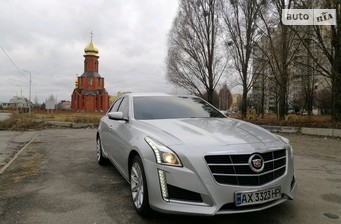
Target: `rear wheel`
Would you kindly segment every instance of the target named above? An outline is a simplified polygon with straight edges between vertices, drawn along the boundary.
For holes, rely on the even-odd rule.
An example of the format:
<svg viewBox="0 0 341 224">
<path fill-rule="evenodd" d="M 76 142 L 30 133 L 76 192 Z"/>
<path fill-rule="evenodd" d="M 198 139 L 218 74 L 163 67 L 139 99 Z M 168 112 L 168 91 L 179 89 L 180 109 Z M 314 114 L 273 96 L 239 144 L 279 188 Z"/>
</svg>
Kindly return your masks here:
<svg viewBox="0 0 341 224">
<path fill-rule="evenodd" d="M 97 162 L 101 165 L 105 165 L 107 162 L 107 160 L 104 156 L 103 158 L 103 153 L 101 143 L 100 137 L 98 137 L 96 141 L 96 146 Z"/>
<path fill-rule="evenodd" d="M 132 161 L 130 169 L 130 177 L 131 193 L 134 206 L 137 212 L 142 216 L 147 216 L 150 214 L 151 210 L 149 205 L 148 194 L 147 184 L 143 166 L 141 159 L 139 156 L 135 156 L 133 160 Z"/>
</svg>

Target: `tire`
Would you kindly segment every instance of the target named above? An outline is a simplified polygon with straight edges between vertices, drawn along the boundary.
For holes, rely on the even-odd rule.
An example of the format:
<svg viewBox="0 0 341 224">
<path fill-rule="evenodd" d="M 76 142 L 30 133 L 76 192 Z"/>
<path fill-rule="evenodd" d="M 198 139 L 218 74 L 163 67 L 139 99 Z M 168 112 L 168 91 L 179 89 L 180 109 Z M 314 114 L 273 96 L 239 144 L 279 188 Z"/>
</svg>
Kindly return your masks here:
<svg viewBox="0 0 341 224">
<path fill-rule="evenodd" d="M 151 213 L 151 210 L 149 205 L 148 192 L 146 179 L 143 165 L 140 157 L 139 156 L 135 156 L 132 161 L 130 169 L 130 176 L 131 194 L 133 203 L 136 210 L 138 214 L 144 217 L 148 217 Z"/>
<path fill-rule="evenodd" d="M 102 165 L 106 165 L 108 161 L 107 160 L 103 155 L 103 153 L 101 143 L 100 137 L 97 137 L 96 144 L 96 148 L 97 160 L 98 164 Z"/>
</svg>

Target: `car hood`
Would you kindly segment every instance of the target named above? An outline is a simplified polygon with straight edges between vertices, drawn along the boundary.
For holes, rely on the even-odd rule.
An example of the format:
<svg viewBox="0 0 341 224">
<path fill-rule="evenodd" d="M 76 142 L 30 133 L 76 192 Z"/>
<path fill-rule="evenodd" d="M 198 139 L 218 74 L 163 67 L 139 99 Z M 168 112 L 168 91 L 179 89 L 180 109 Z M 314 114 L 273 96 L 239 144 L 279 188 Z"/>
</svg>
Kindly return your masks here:
<svg viewBox="0 0 341 224">
<path fill-rule="evenodd" d="M 190 118 L 188 119 L 174 119 L 148 120 L 140 121 L 143 126 L 148 130 L 150 137 L 154 137 L 157 140 L 169 146 L 180 144 L 184 144 L 196 146 L 221 146 L 241 144 L 267 143 L 272 142 L 279 141 L 279 138 L 275 135 L 260 127 L 246 122 L 229 118 Z"/>
</svg>

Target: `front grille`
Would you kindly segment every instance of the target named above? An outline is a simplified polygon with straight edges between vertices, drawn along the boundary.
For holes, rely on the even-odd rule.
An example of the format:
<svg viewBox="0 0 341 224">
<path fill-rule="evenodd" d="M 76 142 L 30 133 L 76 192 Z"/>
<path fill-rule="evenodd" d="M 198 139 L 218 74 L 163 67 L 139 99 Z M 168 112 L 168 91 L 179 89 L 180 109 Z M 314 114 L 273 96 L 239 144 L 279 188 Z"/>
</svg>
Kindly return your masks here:
<svg viewBox="0 0 341 224">
<path fill-rule="evenodd" d="M 195 192 L 184 189 L 171 185 L 167 184 L 168 190 L 169 198 L 175 200 L 187 201 L 192 202 L 203 202 L 200 194 Z"/>
<path fill-rule="evenodd" d="M 276 179 L 280 177 L 285 173 L 286 167 L 286 150 L 284 149 L 263 153 L 259 153 L 262 157 L 264 161 L 264 169 L 259 173 L 254 172 L 250 167 L 249 163 L 249 159 L 253 154 L 225 155 L 206 155 L 205 158 L 207 164 L 211 172 L 217 183 L 224 184 L 244 186 L 258 186 L 263 185 Z"/>
</svg>

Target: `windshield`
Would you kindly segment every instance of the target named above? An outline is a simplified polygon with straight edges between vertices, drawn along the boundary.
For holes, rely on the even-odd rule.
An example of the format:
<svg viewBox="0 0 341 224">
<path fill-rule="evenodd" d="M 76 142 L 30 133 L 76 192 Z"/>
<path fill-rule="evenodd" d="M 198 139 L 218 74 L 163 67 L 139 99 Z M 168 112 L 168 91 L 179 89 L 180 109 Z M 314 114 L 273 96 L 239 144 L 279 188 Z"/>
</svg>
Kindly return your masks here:
<svg viewBox="0 0 341 224">
<path fill-rule="evenodd" d="M 226 117 L 206 102 L 199 98 L 191 97 L 167 96 L 142 96 L 133 98 L 134 112 L 135 119 L 139 120 L 162 119 L 187 118 L 209 118 L 211 117 L 222 118 Z"/>
</svg>

